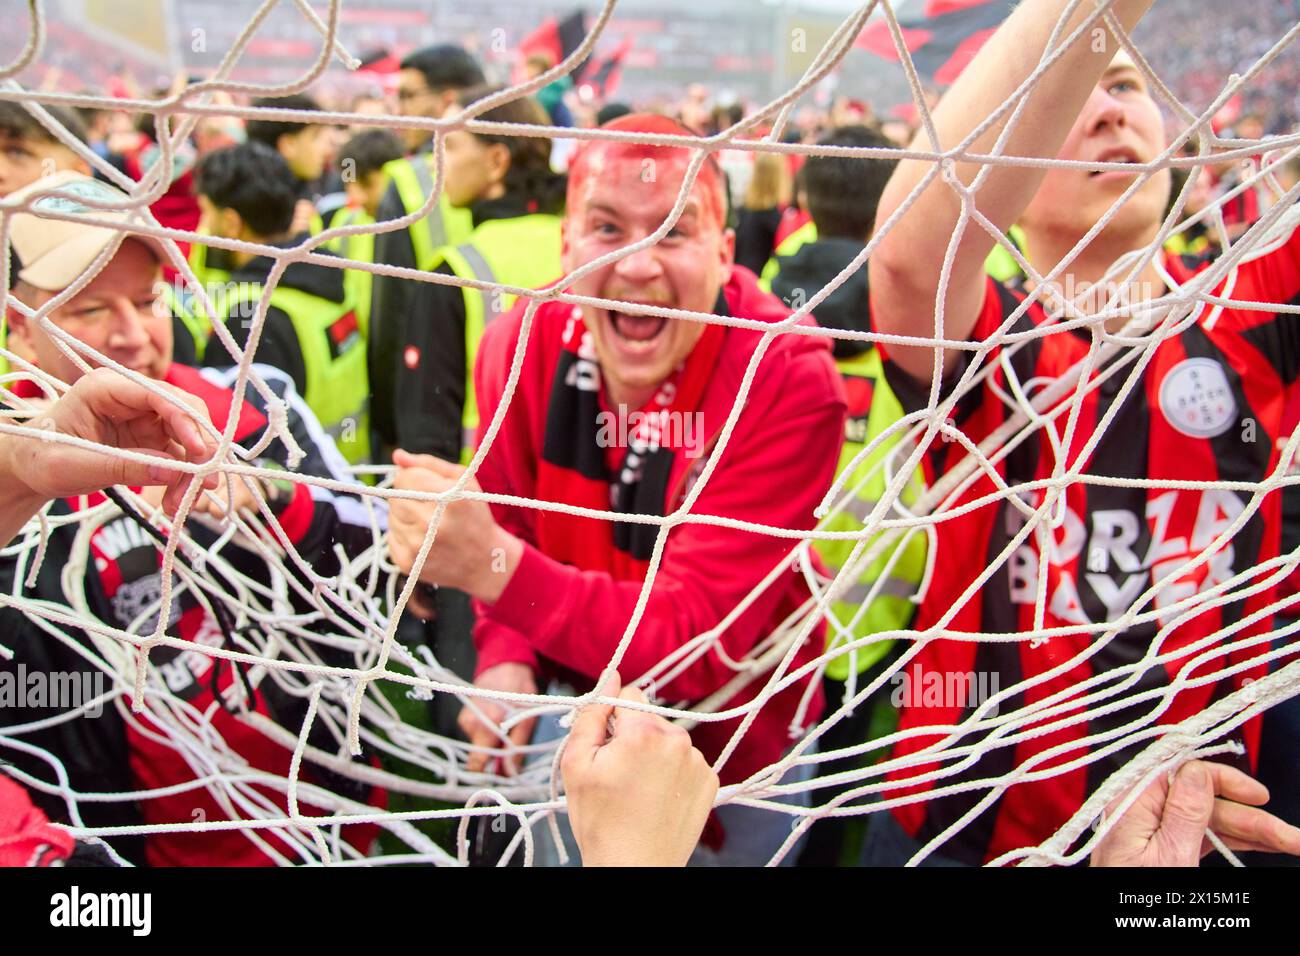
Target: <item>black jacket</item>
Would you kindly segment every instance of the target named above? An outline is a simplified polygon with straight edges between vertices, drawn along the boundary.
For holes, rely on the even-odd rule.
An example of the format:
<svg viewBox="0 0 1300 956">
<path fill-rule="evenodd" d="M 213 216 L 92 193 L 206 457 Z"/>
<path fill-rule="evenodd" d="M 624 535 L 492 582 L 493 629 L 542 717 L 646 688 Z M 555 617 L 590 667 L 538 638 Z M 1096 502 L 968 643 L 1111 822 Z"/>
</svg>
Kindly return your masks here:
<svg viewBox="0 0 1300 956">
<path fill-rule="evenodd" d="M 299 395 L 306 393 L 306 368 L 301 345 L 289 315 L 270 305 L 254 361 L 280 369 L 290 377 Z M 287 266 L 277 286 L 303 291 L 332 302 L 342 303 L 345 299 L 344 270 L 309 262 L 295 262 Z M 265 284 L 275 263 L 272 258 L 259 255 L 232 273 L 230 283 Z M 205 350 L 204 366 L 222 368 L 237 364 L 238 359 L 231 356 L 215 337 Z M 251 316 L 236 315 L 227 320 L 227 326 L 240 349 L 246 347 L 251 331 Z M 300 235 L 282 245 L 289 248 L 296 245 L 304 238 Z M 316 250 L 325 255 L 333 255 L 326 250 Z"/>
<path fill-rule="evenodd" d="M 402 335 L 395 353 L 399 360 L 389 369 L 395 402 L 394 435 L 398 447 L 416 453 L 426 453 L 457 463 L 462 450 L 462 417 L 467 391 L 466 317 L 463 292 L 459 287 L 432 283 L 415 283 L 407 321 L 401 325 Z M 470 207 L 475 229 L 485 221 L 520 217 L 529 213 L 524 202 L 513 195 L 476 202 Z M 451 269 L 444 264 L 435 271 L 450 275 Z"/>
<path fill-rule="evenodd" d="M 779 258 L 780 270 L 772 282 L 772 292 L 793 308 L 803 305 L 839 274 L 864 249 L 864 243 L 849 239 L 831 238 L 803 244 L 793 255 Z M 865 262 L 813 311 L 819 325 L 828 328 L 859 332 L 870 331 L 870 323 L 867 268 Z M 833 341 L 835 358 L 848 358 L 866 351 L 869 346 L 866 342 L 838 340 Z"/>
<path fill-rule="evenodd" d="M 411 313 L 411 301 L 416 291 L 426 284 L 414 280 L 375 275 L 372 284 L 369 340 L 367 344 L 371 389 L 371 427 L 376 439 L 374 447 L 379 453 L 396 445 L 395 385 L 392 373 L 400 360 L 400 343 L 405 336 L 405 326 Z M 375 233 L 374 262 L 414 269 L 416 264 L 409 228 Z M 376 221 L 384 222 L 409 214 L 403 205 L 395 183 L 390 183 L 376 212 Z"/>
<path fill-rule="evenodd" d="M 38 730 L 15 734 L 14 738 L 58 756 L 66 770 L 68 787 L 80 793 L 128 792 L 136 788 L 130 771 L 126 726 L 120 710 L 129 707 L 126 697 L 104 706 L 99 717 L 77 716 Z M 59 625 L 48 615 L 28 615 L 10 606 L 0 606 L 0 643 L 15 653 L 11 660 L 0 659 L 0 672 L 31 673 L 89 675 L 89 686 L 111 690 L 114 682 L 102 677 L 96 682 L 95 645 L 83 630 Z M 369 524 L 362 521 L 363 507 L 355 497 L 315 490 L 308 529 L 295 547 L 314 571 L 327 576 L 339 571 L 334 545 L 339 544 L 347 554 L 356 554 L 373 543 Z M 24 583 L 35 553 L 14 547 L 0 557 L 0 592 L 48 602 L 52 608 L 69 607 L 60 576 L 72 560 L 78 524 L 67 524 L 54 529 L 33 588 Z M 275 394 L 287 402 L 291 433 L 305 454 L 299 472 L 344 480 L 346 463 L 282 374 L 268 367 L 257 370 Z M 6 728 L 59 717 L 67 706 L 0 707 L 0 758 L 37 778 L 57 785 L 56 769 L 46 760 L 3 745 Z M 77 802 L 81 820 L 88 827 L 136 825 L 142 822 L 137 805 L 131 801 Z M 305 700 L 288 696 L 270 679 L 259 686 L 275 719 L 296 730 L 305 715 Z M 125 628 L 108 599 L 93 560 L 85 576 L 86 601 L 94 618 Z M 267 583 L 265 560 L 232 542 L 221 552 L 244 576 Z M 70 822 L 66 801 L 29 787 L 33 801 L 54 821 Z M 365 800 L 365 788 L 315 769 L 312 777 L 353 798 Z M 129 860 L 143 863 L 143 839 L 133 837 L 112 839 L 113 846 Z M 200 373 L 215 393 L 228 392 L 235 371 Z M 194 520 L 186 528 L 196 543 L 207 549 L 218 535 Z M 287 465 L 288 453 L 279 439 L 267 446 L 261 457 Z M 254 447 L 265 432 L 265 424 L 237 438 L 244 447 Z M 265 411 L 264 399 L 250 387 L 245 400 L 261 413 Z M 73 510 L 65 500 L 51 505 L 51 516 L 67 515 Z"/>
</svg>

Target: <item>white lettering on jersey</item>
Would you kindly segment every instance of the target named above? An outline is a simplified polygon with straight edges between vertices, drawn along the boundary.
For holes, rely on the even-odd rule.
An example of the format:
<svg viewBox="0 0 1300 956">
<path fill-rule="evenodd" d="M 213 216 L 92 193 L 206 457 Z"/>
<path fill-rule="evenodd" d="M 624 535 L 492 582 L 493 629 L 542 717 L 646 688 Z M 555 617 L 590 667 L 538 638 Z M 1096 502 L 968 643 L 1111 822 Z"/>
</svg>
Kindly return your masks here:
<svg viewBox="0 0 1300 956">
<path fill-rule="evenodd" d="M 1106 608 L 1106 622 L 1120 618 L 1146 589 L 1162 581 L 1153 596 L 1153 606 L 1158 611 L 1232 578 L 1235 552 L 1230 538 L 1194 569 L 1187 565 L 1233 525 L 1245 509 L 1239 497 L 1230 490 L 1214 489 L 1205 491 L 1167 491 L 1148 500 L 1144 517 L 1150 530 L 1151 542 L 1140 560 L 1135 550 L 1141 529 L 1138 514 L 1122 509 L 1100 509 L 1090 514 L 1091 532 L 1086 534 L 1084 521 L 1067 506 L 1062 527 L 1051 533 L 1048 561 L 1055 570 L 1047 598 L 1047 610 L 1061 621 L 1078 624 L 1088 623 L 1071 563 L 1082 555 L 1078 572 Z M 1010 554 L 1008 572 L 1011 602 L 1021 605 L 1035 604 L 1039 580 L 1039 556 L 1030 537 Z M 1185 536 L 1170 537 L 1170 525 L 1180 495 L 1195 495 L 1196 515 L 1190 542 Z M 1012 533 L 1024 522 L 1014 508 L 1007 509 L 1007 526 Z"/>
<path fill-rule="evenodd" d="M 121 555 L 133 549 L 152 545 L 152 541 L 139 526 L 129 519 L 122 518 L 105 525 L 95 536 L 94 541 L 99 550 L 110 560 L 116 561 Z"/>
<path fill-rule="evenodd" d="M 583 391 L 594 392 L 599 391 L 601 381 L 600 371 L 590 333 L 584 332 L 576 354 L 577 358 L 566 374 L 565 384 Z"/>
</svg>

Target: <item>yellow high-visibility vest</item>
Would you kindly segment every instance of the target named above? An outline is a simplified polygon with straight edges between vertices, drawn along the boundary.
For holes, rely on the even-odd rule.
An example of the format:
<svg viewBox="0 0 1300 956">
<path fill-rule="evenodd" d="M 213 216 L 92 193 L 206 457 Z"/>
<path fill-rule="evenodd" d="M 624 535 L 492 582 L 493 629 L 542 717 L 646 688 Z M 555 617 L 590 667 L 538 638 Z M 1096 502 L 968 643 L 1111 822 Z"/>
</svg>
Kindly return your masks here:
<svg viewBox="0 0 1300 956">
<path fill-rule="evenodd" d="M 445 262 L 456 276 L 526 288 L 540 288 L 562 275 L 560 218 L 546 214 L 530 214 L 520 217 L 484 221 L 472 234 L 469 242 L 439 249 L 435 258 L 438 264 Z M 473 370 L 479 344 L 488 325 L 511 308 L 516 297 L 496 289 L 487 293 L 463 286 L 466 320 L 466 396 L 462 419 L 462 462 L 468 462 L 472 456 L 479 417 L 474 387 Z"/>
<path fill-rule="evenodd" d="M 341 304 L 301 290 L 279 285 L 271 293 L 270 305 L 283 311 L 289 318 L 297 335 L 306 372 L 306 389 L 302 397 L 327 432 L 332 435 L 345 458 L 352 464 L 368 462 L 370 453 L 369 394 L 365 341 L 361 334 L 354 306 L 348 297 Z M 233 314 L 250 314 L 263 289 L 255 283 L 241 284 L 240 295 L 231 295 L 226 303 L 225 321 Z M 330 346 L 331 340 L 337 343 L 333 352 Z"/>
<path fill-rule="evenodd" d="M 837 478 L 852 465 L 854 469 L 840 487 L 851 494 L 844 508 L 819 525 L 819 531 L 859 531 L 887 489 L 886 476 L 881 464 L 895 449 L 902 437 L 894 434 L 854 466 L 853 459 L 903 416 L 902 406 L 886 382 L 878 349 L 872 348 L 861 355 L 836 361 L 851 394 L 870 394 L 870 408 L 855 415 L 852 407 L 846 423 L 846 438 L 837 469 Z M 923 530 L 907 531 L 860 571 L 830 608 L 827 633 L 827 650 L 876 634 L 908 628 L 916 608 L 912 600 L 924 575 L 928 543 Z M 889 638 L 866 645 L 830 661 L 825 672 L 828 677 L 843 681 L 853 672 L 860 673 L 884 657 L 894 642 Z M 846 565 L 857 541 L 842 539 L 815 541 L 813 547 L 834 574 Z M 898 499 L 906 506 L 915 502 L 925 488 L 919 471 L 904 486 Z M 852 379 L 861 379 L 861 388 L 853 388 Z M 881 531 L 866 544 L 868 551 Z M 876 596 L 867 601 L 874 588 Z"/>
<path fill-rule="evenodd" d="M 408 228 L 414 252 L 415 267 L 428 272 L 434 267 L 435 254 L 441 247 L 458 245 L 468 241 L 474 229 L 472 217 L 469 208 L 456 208 L 451 205 L 444 190 L 428 215 L 412 223 Z M 433 190 L 433 177 L 430 154 L 422 153 L 415 156 L 392 161 L 383 166 L 385 173 L 395 185 L 405 213 L 409 214 L 421 208 Z"/>
</svg>

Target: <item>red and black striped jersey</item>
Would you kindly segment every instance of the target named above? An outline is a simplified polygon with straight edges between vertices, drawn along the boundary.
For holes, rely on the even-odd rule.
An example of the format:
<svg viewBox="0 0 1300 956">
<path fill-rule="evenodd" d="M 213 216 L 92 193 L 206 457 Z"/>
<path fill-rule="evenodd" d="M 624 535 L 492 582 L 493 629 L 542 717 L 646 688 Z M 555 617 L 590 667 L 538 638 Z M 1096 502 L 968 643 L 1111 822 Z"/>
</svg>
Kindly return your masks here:
<svg viewBox="0 0 1300 956">
<path fill-rule="evenodd" d="M 1277 587 L 1261 564 L 1279 555 L 1280 493 L 1260 494 L 1257 485 L 1276 470 L 1284 405 L 1300 364 L 1300 313 L 1227 308 L 1213 318 L 1205 304 L 1200 315 L 1177 334 L 1127 348 L 1064 395 L 1050 427 L 1035 426 L 994 460 L 998 475 L 1030 510 L 1042 504 L 1054 478 L 1065 478 L 1063 500 L 1034 525 L 985 472 L 942 507 L 954 516 L 938 520 L 935 574 L 914 626 L 923 633 L 939 624 L 952 633 L 1007 635 L 1002 641 L 931 639 L 907 667 L 901 730 L 959 724 L 993 693 L 1014 689 L 993 712 L 1034 711 L 968 767 L 952 756 L 895 771 L 893 781 L 943 769 L 947 773 L 901 791 L 939 795 L 893 810 L 908 832 L 925 844 L 970 813 L 970 819 L 936 852 L 975 865 L 1014 849 L 1039 844 L 1063 825 L 1100 783 L 1160 732 L 1267 671 L 1254 657 L 1267 650 Z M 1091 332 L 1069 329 L 991 350 L 977 361 L 995 366 L 989 377 L 959 400 L 952 420 L 976 445 L 1012 416 L 1010 373 L 1031 397 L 1069 372 L 1090 352 Z M 1275 251 L 1240 266 L 1230 296 L 1237 301 L 1300 304 L 1300 236 L 1298 232 Z M 990 282 L 973 340 L 989 339 L 1024 301 L 1025 293 Z M 926 407 L 929 388 L 888 363 L 888 379 L 908 411 Z M 927 454 L 931 480 L 956 466 L 968 453 L 960 442 L 936 439 Z M 948 732 L 911 736 L 895 746 L 894 757 L 917 754 L 946 737 Z M 1168 258 L 1170 273 L 1181 282 L 1210 263 Z M 1259 730 L 1257 718 L 1236 729 L 1253 765 Z M 1046 320 L 1036 303 L 1008 331 L 1028 332 Z M 952 746 L 970 746 L 991 735 L 987 727 L 961 733 Z M 998 791 L 1000 780 L 1016 769 L 1036 777 Z M 1116 743 L 1143 728 L 1149 734 L 1120 748 Z M 1067 436 L 1070 405 L 1078 403 L 1077 425 Z M 983 498 L 987 500 L 964 514 L 957 509 Z M 1213 603 L 1218 585 L 1231 600 Z M 1035 621 L 1040 592 L 1043 618 Z"/>
</svg>

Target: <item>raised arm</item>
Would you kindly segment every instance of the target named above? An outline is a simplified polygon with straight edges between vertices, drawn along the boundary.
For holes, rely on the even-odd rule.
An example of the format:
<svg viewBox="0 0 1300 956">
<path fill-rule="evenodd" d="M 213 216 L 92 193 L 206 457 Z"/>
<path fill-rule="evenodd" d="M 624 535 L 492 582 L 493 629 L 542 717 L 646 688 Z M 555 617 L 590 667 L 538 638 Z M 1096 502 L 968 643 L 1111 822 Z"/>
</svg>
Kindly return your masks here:
<svg viewBox="0 0 1300 956">
<path fill-rule="evenodd" d="M 941 175 L 934 178 L 899 222 L 884 235 L 869 264 L 872 316 L 876 331 L 892 334 L 933 338 L 941 268 L 961 217 L 961 199 Z M 1007 100 L 1036 68 L 1056 26 L 1071 5 L 1070 0 L 1027 0 L 1006 20 L 940 102 L 933 116 L 941 150 L 954 147 Z M 1001 153 L 1010 156 L 1055 158 L 1090 94 L 1119 47 L 1100 19 L 1090 26 L 1038 80 Z M 958 241 L 944 304 L 943 338 L 959 341 L 971 337 L 987 287 L 982 265 L 995 239 L 971 220 Z M 1046 170 L 1018 166 L 993 166 L 975 194 L 977 208 L 1002 232 L 1015 223 L 1036 192 Z M 881 198 L 876 223 L 882 226 L 935 165 L 925 160 L 901 161 Z M 889 358 L 911 375 L 927 382 L 934 372 L 935 350 L 930 347 L 888 345 Z M 1141 19 L 1154 0 L 1115 0 L 1109 5 L 1126 32 Z M 1096 0 L 1077 2 L 1057 38 L 1063 41 L 1096 10 Z M 1005 126 L 998 123 L 971 144 L 969 153 L 988 154 Z M 953 173 L 962 184 L 971 185 L 984 166 L 958 162 Z M 949 349 L 942 357 L 946 374 L 955 368 L 960 353 Z M 912 143 L 915 149 L 933 149 L 924 128 Z"/>
</svg>

